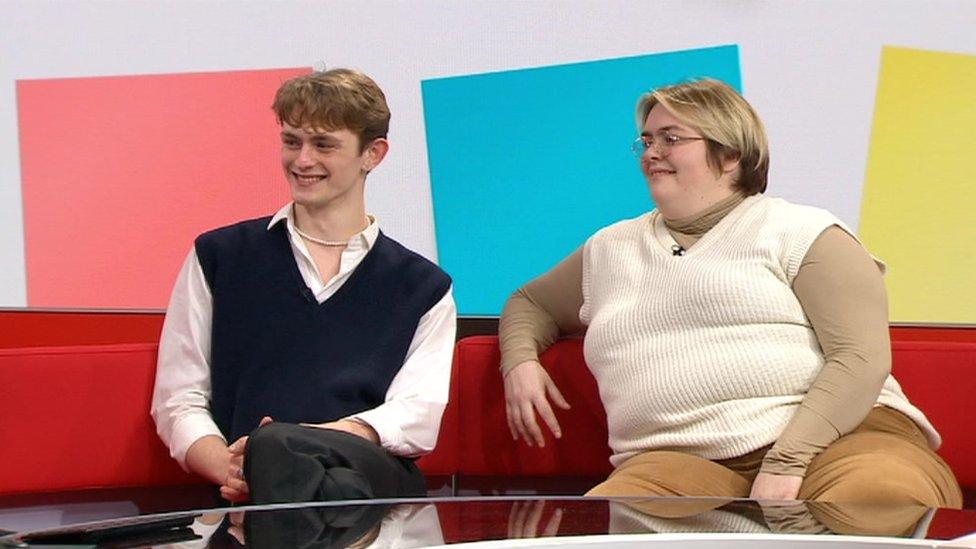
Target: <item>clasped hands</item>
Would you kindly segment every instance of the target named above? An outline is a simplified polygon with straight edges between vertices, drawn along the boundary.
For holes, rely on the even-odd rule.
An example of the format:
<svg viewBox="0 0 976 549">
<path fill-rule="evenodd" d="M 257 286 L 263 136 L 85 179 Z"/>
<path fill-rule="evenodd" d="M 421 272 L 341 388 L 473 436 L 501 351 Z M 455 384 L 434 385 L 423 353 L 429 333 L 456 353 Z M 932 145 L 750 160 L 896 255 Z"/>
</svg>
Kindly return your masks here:
<svg viewBox="0 0 976 549">
<path fill-rule="evenodd" d="M 538 361 L 530 360 L 519 364 L 504 375 L 504 387 L 506 403 L 506 418 L 513 440 L 523 439 L 529 446 L 545 447 L 545 441 L 542 431 L 536 418 L 537 413 L 556 438 L 561 438 L 562 432 L 550 402 L 563 409 L 570 409 L 570 405 L 564 398 L 547 372 Z M 803 478 L 799 476 L 776 475 L 760 472 L 754 480 L 749 497 L 758 500 L 793 500 L 797 498 Z"/>
<path fill-rule="evenodd" d="M 227 473 L 219 489 L 221 496 L 232 503 L 242 503 L 249 500 L 249 488 L 244 478 L 243 463 L 248 436 L 244 435 L 227 447 L 228 453 L 228 462 Z M 379 444 L 379 436 L 373 428 L 364 422 L 353 419 L 344 419 L 320 424 L 300 424 L 310 427 L 343 431 Z M 273 422 L 272 417 L 264 416 L 259 423 L 259 428 Z"/>
</svg>

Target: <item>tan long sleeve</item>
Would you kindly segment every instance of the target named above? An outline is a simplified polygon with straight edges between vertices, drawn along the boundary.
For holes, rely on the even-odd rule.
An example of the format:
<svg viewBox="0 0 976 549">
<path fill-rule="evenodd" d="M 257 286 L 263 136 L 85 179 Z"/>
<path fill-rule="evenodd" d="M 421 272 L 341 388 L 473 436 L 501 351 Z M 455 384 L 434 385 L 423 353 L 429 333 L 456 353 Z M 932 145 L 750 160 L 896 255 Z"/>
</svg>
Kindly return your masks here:
<svg viewBox="0 0 976 549">
<path fill-rule="evenodd" d="M 815 332 L 824 354 L 825 363 L 791 421 L 764 459 L 762 471 L 775 474 L 802 476 L 810 462 L 833 441 L 857 427 L 874 406 L 891 366 L 887 297 L 881 274 L 876 264 L 860 243 L 839 227 L 833 226 L 824 231 L 809 249 L 794 280 L 793 289 Z"/>
<path fill-rule="evenodd" d="M 517 290 L 506 302 L 499 324 L 500 351 L 502 356 L 501 371 L 505 374 L 520 363 L 531 360 L 537 360 L 539 355 L 555 342 L 559 336 L 582 332 L 584 328 L 579 319 L 579 312 L 583 302 L 582 287 L 582 248 L 579 248 L 549 271 Z"/>
</svg>

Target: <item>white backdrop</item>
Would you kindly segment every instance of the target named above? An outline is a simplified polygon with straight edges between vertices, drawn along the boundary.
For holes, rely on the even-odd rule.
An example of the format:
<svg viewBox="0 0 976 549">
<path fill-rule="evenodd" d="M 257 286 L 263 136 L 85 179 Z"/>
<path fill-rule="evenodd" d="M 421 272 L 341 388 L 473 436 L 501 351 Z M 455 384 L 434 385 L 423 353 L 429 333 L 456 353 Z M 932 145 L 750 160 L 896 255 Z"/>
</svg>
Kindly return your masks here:
<svg viewBox="0 0 976 549">
<path fill-rule="evenodd" d="M 881 50 L 886 45 L 976 55 L 976 3 L 969 0 L 821 1 L 776 2 L 753 0 L 705 1 L 417 1 L 405 2 L 194 1 L 94 2 L 0 1 L 0 213 L 0 306 L 26 306 L 23 222 L 19 164 L 15 80 L 26 79 L 170 73 L 311 66 L 357 67 L 375 78 L 387 94 L 393 112 L 391 157 L 369 178 L 368 209 L 382 219 L 384 230 L 414 250 L 436 259 L 420 87 L 423 79 L 731 44 L 739 45 L 744 93 L 764 118 L 773 148 L 769 194 L 827 208 L 857 229 Z M 71 135 L 51 135 L 51 139 L 72 139 Z"/>
</svg>

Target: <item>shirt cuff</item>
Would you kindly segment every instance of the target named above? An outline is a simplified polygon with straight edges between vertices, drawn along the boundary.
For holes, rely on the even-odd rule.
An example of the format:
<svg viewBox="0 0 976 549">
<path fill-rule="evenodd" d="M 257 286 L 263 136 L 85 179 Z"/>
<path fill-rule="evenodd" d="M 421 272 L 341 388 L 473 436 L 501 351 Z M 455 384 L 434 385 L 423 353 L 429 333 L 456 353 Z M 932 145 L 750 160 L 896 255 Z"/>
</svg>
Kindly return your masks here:
<svg viewBox="0 0 976 549">
<path fill-rule="evenodd" d="M 840 437 L 840 433 L 822 416 L 805 405 L 800 404 L 786 428 L 764 458 L 760 471 L 766 473 L 789 476 L 805 476 L 807 469 L 814 458 Z"/>
<path fill-rule="evenodd" d="M 435 448 L 439 432 L 441 417 L 446 404 L 438 406 L 429 404 L 424 406 L 422 411 L 408 405 L 392 401 L 378 407 L 346 418 L 365 422 L 374 429 L 379 437 L 381 446 L 393 455 L 405 457 L 414 457 L 429 453 Z"/>
<path fill-rule="evenodd" d="M 174 425 L 173 436 L 170 446 L 171 455 L 185 471 L 190 472 L 186 464 L 186 454 L 190 447 L 198 440 L 204 437 L 213 435 L 221 438 L 227 444 L 226 440 L 209 415 L 203 414 L 199 416 L 184 417 Z"/>
</svg>

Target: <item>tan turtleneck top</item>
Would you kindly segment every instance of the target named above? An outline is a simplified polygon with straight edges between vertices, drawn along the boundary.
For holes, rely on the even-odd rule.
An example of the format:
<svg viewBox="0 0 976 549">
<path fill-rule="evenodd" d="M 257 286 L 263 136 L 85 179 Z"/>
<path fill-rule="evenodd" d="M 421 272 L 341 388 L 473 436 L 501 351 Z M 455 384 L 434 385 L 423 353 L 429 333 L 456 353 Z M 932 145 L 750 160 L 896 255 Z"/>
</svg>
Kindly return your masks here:
<svg viewBox="0 0 976 549">
<path fill-rule="evenodd" d="M 803 260 L 792 287 L 816 335 L 824 354 L 825 363 L 791 421 L 765 457 L 761 471 L 774 474 L 802 476 L 813 458 L 839 437 L 853 430 L 864 418 L 875 403 L 878 395 L 873 381 L 889 373 L 891 364 L 886 293 L 880 271 L 863 246 L 843 229 L 834 226 L 825 230 L 812 245 Z M 534 360 L 560 336 L 584 332 L 585 326 L 578 320 L 582 301 L 582 249 L 578 249 L 548 272 L 516 291 L 506 303 L 499 326 L 503 375 L 521 363 Z M 687 249 L 745 199 L 737 193 L 703 211 L 683 219 L 668 220 L 666 224 L 675 241 Z"/>
</svg>

